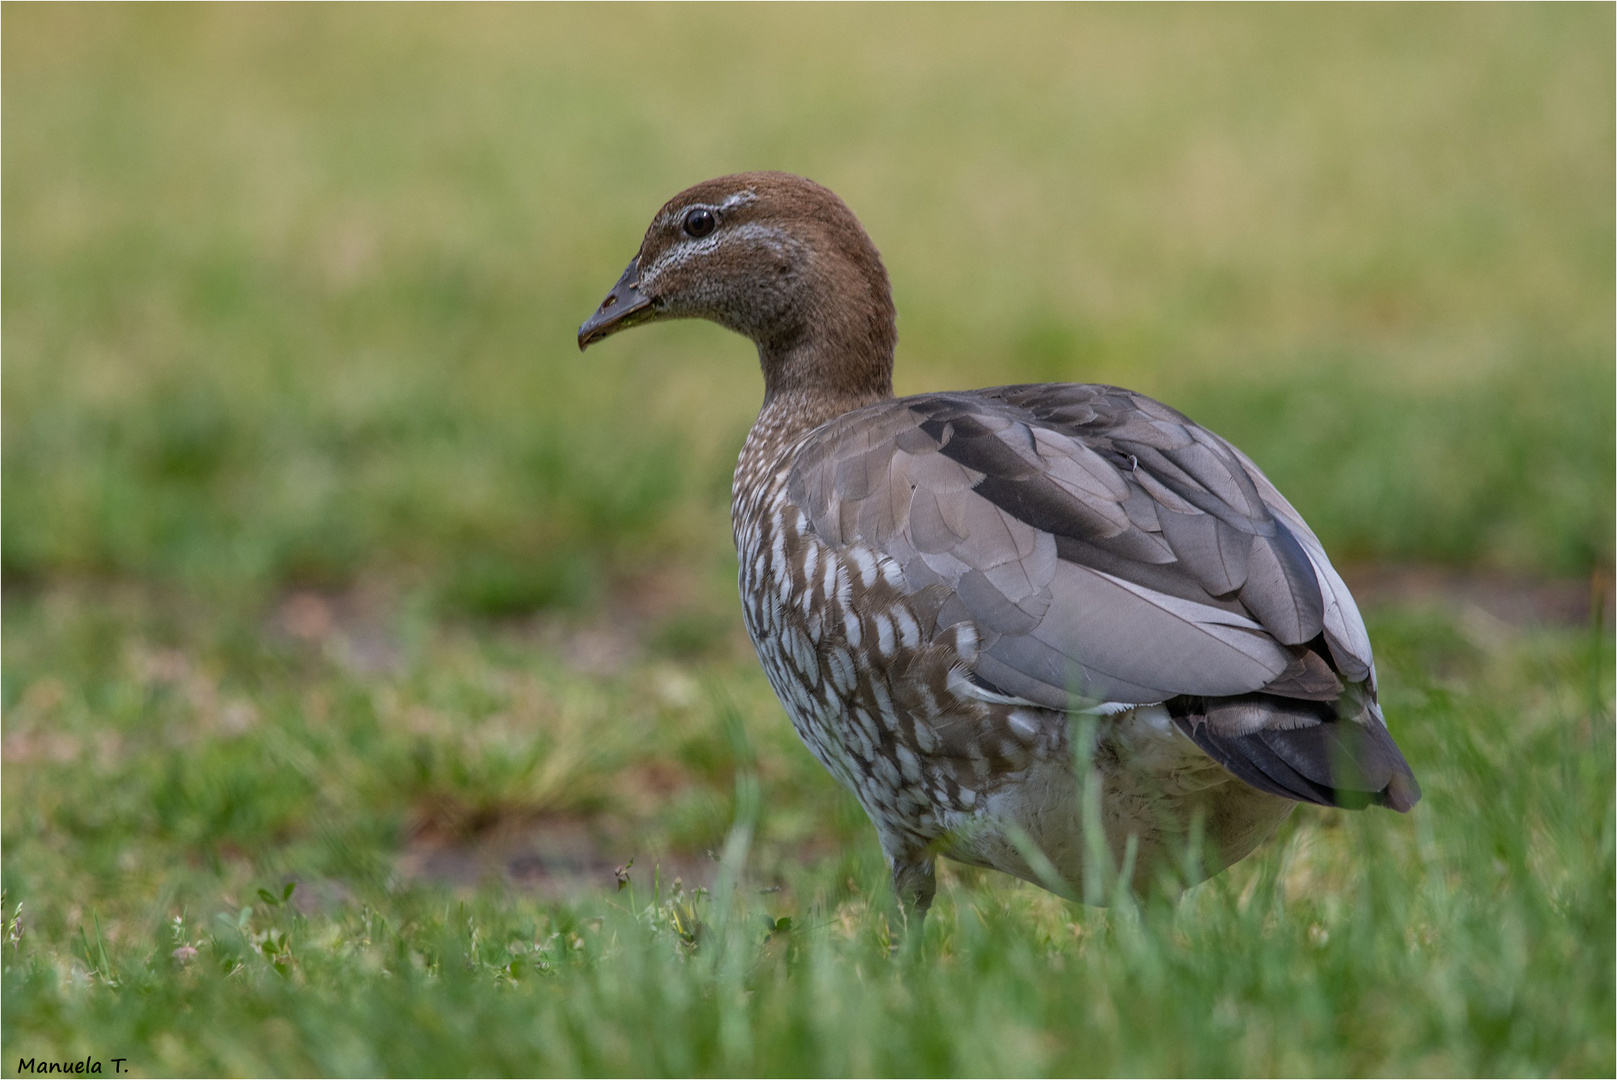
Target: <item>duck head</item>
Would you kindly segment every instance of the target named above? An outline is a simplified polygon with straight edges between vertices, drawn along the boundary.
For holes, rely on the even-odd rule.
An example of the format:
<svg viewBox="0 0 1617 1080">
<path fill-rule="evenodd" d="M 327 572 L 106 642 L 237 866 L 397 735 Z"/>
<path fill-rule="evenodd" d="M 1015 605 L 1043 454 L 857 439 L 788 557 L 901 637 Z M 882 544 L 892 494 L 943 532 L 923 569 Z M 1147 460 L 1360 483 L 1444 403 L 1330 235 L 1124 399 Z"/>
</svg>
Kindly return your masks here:
<svg viewBox="0 0 1617 1080">
<path fill-rule="evenodd" d="M 705 318 L 745 336 L 757 344 L 768 398 L 783 392 L 806 392 L 846 399 L 877 400 L 891 395 L 891 371 L 896 329 L 889 283 L 878 253 L 854 215 L 833 192 L 804 178 L 778 172 L 753 172 L 722 177 L 690 187 L 666 203 L 653 218 L 637 253 L 597 310 L 577 331 L 580 350 L 622 329 L 668 318 Z"/>
</svg>

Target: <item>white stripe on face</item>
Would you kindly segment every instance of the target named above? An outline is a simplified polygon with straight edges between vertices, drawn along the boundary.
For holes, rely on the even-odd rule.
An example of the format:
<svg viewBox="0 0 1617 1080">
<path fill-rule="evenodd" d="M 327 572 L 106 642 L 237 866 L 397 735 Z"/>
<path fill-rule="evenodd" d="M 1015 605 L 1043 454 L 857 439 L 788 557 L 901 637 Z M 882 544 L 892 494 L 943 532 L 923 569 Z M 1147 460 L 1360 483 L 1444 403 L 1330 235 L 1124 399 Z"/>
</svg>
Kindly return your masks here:
<svg viewBox="0 0 1617 1080">
<path fill-rule="evenodd" d="M 684 237 L 659 256 L 650 266 L 640 268 L 640 286 L 643 291 L 651 286 L 662 273 L 715 251 L 721 243 L 742 243 L 755 242 L 779 248 L 788 242 L 787 233 L 775 227 L 755 222 L 749 222 L 727 228 L 722 225 L 711 234 L 700 239 Z"/>
<path fill-rule="evenodd" d="M 654 228 L 667 227 L 681 220 L 693 210 L 703 208 L 713 212 L 722 219 L 724 213 L 753 202 L 757 198 L 755 190 L 749 188 L 729 195 L 721 203 L 693 203 L 662 213 L 653 223 Z"/>
</svg>

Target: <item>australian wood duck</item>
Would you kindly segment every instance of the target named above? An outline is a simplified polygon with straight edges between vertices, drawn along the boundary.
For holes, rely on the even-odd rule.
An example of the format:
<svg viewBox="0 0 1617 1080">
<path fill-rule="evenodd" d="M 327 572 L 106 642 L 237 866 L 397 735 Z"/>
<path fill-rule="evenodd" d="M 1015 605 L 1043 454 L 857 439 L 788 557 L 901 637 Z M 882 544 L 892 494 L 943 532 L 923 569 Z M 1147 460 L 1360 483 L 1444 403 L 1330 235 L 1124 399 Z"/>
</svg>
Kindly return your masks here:
<svg viewBox="0 0 1617 1080">
<path fill-rule="evenodd" d="M 855 794 L 875 825 L 900 899 L 923 915 L 933 896 L 936 855 L 1006 872 L 1072 897 L 1101 902 L 1112 871 L 1137 884 L 1189 885 L 1248 855 L 1301 800 L 1328 806 L 1412 808 L 1420 790 L 1379 711 L 1370 643 L 1353 599 L 1304 520 L 1247 457 L 1221 438 L 1147 396 L 1102 384 L 1039 384 L 893 398 L 895 313 L 882 260 L 854 215 L 832 191 L 794 175 L 762 172 L 716 178 L 680 193 L 658 211 L 623 276 L 577 334 L 580 349 L 626 327 L 662 319 L 706 317 L 755 341 L 764 377 L 764 402 L 733 473 L 732 517 L 745 622 L 767 676 L 811 753 Z"/>
</svg>

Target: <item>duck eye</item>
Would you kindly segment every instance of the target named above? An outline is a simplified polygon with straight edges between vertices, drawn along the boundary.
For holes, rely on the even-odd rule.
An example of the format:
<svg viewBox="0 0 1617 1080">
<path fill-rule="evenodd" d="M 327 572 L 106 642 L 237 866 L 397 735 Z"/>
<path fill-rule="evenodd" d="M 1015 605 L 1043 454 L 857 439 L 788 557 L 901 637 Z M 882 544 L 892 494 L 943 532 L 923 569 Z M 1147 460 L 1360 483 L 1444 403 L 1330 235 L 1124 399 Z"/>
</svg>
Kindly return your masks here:
<svg viewBox="0 0 1617 1080">
<path fill-rule="evenodd" d="M 689 212 L 685 217 L 683 223 L 683 229 L 690 236 L 694 238 L 701 238 L 711 234 L 716 227 L 717 222 L 713 213 L 705 208 L 697 208 Z"/>
</svg>

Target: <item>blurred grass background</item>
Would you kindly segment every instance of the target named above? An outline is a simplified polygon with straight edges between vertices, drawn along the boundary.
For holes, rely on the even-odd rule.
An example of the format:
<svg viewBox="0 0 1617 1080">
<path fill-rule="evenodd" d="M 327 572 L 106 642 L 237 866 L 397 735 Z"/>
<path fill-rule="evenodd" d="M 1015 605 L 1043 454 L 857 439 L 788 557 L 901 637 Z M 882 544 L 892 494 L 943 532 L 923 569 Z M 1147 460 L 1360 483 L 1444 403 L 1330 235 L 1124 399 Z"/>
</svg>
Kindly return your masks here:
<svg viewBox="0 0 1617 1080">
<path fill-rule="evenodd" d="M 709 326 L 668 328 L 580 358 L 571 336 L 635 248 L 650 213 L 673 191 L 712 174 L 765 165 L 809 174 L 844 194 L 887 255 L 901 313 L 900 391 L 1049 379 L 1121 382 L 1168 399 L 1250 449 L 1342 558 L 1451 559 L 1545 573 L 1582 573 L 1612 557 L 1612 77 L 1589 14 L 1543 7 L 1366 13 L 1074 10 L 763 11 L 733 18 L 703 9 L 403 10 L 73 8 L 8 11 L 4 266 L 6 373 L 4 568 L 9 581 L 102 574 L 263 597 L 294 582 L 340 587 L 368 575 L 423 584 L 449 606 L 490 614 L 587 601 L 622 566 L 709 558 L 730 462 L 760 393 L 749 345 Z"/>
<path fill-rule="evenodd" d="M 686 184 L 740 168 L 795 170 L 838 190 L 883 250 L 900 309 L 899 392 L 1040 380 L 1112 381 L 1157 395 L 1246 448 L 1308 518 L 1340 564 L 1438 564 L 1490 579 L 1608 579 L 1613 556 L 1613 14 L 1609 6 L 1233 7 L 4 6 L 0 287 L 3 291 L 4 884 L 27 914 L 7 952 L 4 1055 L 138 1052 L 148 1072 L 1490 1072 L 1611 1072 L 1612 819 L 1610 639 L 1601 629 L 1510 627 L 1468 608 L 1433 613 L 1390 602 L 1371 611 L 1394 729 L 1430 793 L 1411 820 L 1300 813 L 1282 840 L 1177 913 L 1085 913 L 999 881 L 957 874 L 929 933 L 930 966 L 862 991 L 881 964 L 881 868 L 863 817 L 799 748 L 738 634 L 727 513 L 729 470 L 761 392 L 750 345 L 710 325 L 670 324 L 578 354 L 572 336 L 632 254 L 652 210 Z M 712 884 L 704 854 L 745 833 L 771 931 L 713 952 L 751 956 L 745 978 L 685 940 L 649 887 L 647 851 Z M 635 906 L 593 891 L 558 899 L 513 885 L 505 847 L 535 833 L 588 835 L 558 859 L 600 875 L 638 851 Z M 505 996 L 524 957 L 558 977 Z M 538 1030 L 501 1051 L 486 1034 L 527 1020 Z M 300 880 L 304 908 L 256 897 Z M 979 984 L 1007 995 L 972 1022 Z M 1176 1043 L 1141 1025 L 1174 1016 Z"/>
</svg>

